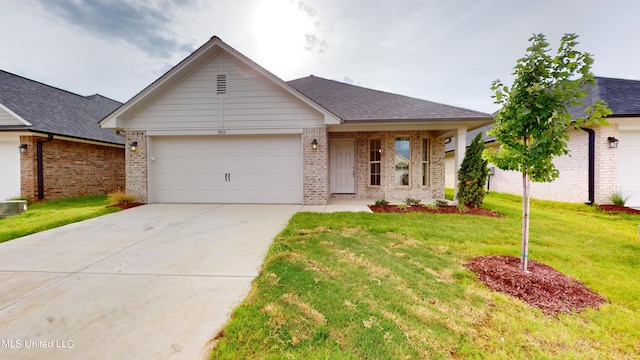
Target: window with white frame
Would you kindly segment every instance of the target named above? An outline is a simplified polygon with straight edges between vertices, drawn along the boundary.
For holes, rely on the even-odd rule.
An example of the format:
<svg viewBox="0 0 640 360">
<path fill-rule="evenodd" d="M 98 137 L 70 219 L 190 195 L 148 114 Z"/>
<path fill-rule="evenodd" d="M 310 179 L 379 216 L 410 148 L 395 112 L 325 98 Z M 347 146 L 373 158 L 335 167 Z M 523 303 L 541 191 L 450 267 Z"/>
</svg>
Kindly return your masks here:
<svg viewBox="0 0 640 360">
<path fill-rule="evenodd" d="M 371 139 L 369 142 L 369 146 L 370 178 L 370 185 L 381 185 L 381 139 Z"/>
<path fill-rule="evenodd" d="M 429 166 L 430 157 L 429 154 L 429 142 L 427 138 L 423 139 L 422 150 L 422 185 L 425 186 L 430 186 L 429 181 L 430 181 Z"/>
<path fill-rule="evenodd" d="M 395 143 L 395 186 L 410 186 L 410 165 L 411 161 L 410 142 L 410 137 L 397 137 Z"/>
</svg>

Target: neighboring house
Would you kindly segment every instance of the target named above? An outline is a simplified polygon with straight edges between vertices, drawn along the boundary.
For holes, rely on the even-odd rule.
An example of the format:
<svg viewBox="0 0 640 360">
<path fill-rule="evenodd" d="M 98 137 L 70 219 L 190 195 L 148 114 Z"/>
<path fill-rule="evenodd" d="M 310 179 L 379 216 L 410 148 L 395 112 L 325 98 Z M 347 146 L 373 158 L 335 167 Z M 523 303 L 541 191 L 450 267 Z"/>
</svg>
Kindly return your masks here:
<svg viewBox="0 0 640 360">
<path fill-rule="evenodd" d="M 50 199 L 106 193 L 124 188 L 124 138 L 115 132 L 98 127 L 98 121 L 118 107 L 120 103 L 97 94 L 85 97 L 53 87 L 4 71 L 0 71 L 0 200 L 22 196 L 32 199 Z"/>
<path fill-rule="evenodd" d="M 284 82 L 214 36 L 205 44 L 103 120 L 101 127 L 126 132 L 126 159 L 127 191 L 139 195 L 143 202 L 248 203 L 277 203 L 326 204 L 331 197 L 391 199 L 419 198 L 426 201 L 444 197 L 444 140 L 452 136 L 464 137 L 467 131 L 493 122 L 491 116 L 484 113 L 369 89 L 312 76 Z"/>
<path fill-rule="evenodd" d="M 605 101 L 613 112 L 607 119 L 610 125 L 603 127 L 593 127 L 583 130 L 570 129 L 569 155 L 556 158 L 554 162 L 560 172 L 560 177 L 551 183 L 532 183 L 531 195 L 535 198 L 580 203 L 609 204 L 612 192 L 619 191 L 630 196 L 626 206 L 640 208 L 640 81 L 599 77 L 596 77 L 596 86 L 588 86 L 589 94 L 584 102 L 586 106 L 571 110 L 575 117 L 582 115 L 585 107 L 600 99 Z M 520 173 L 503 171 L 496 168 L 494 174 L 489 176 L 489 189 L 497 191 L 518 194 L 522 194 L 522 181 Z M 453 186 L 451 179 L 453 175 L 451 160 L 449 160 L 447 186 Z M 497 146 L 493 138 L 485 138 L 486 146 Z M 477 132 L 469 132 L 467 138 L 469 144 Z M 476 130 L 485 132 L 490 126 Z"/>
</svg>

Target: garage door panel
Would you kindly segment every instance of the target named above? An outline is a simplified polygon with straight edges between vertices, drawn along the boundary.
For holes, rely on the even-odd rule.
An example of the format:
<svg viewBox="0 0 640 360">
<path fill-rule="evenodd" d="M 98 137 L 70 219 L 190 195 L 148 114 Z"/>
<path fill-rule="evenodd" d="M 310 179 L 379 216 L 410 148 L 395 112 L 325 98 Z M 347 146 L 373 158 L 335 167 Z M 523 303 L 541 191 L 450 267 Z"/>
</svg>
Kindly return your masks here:
<svg viewBox="0 0 640 360">
<path fill-rule="evenodd" d="M 621 131 L 619 134 L 618 157 L 618 188 L 630 197 L 625 205 L 640 209 L 640 162 L 638 159 L 640 152 L 640 131 Z"/>
<path fill-rule="evenodd" d="M 178 137 L 154 137 L 150 142 L 150 155 L 156 159 L 150 162 L 149 189 L 151 202 L 237 203 L 302 203 L 302 148 L 300 136 L 296 136 L 249 136 L 205 137 L 190 136 Z"/>
</svg>

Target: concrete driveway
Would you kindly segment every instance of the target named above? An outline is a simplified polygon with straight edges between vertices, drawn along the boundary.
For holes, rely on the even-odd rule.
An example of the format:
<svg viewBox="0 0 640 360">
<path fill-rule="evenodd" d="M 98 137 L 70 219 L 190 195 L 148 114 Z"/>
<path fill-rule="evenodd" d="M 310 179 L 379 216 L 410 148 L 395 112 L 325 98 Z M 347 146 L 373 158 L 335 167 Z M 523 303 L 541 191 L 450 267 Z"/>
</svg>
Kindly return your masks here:
<svg viewBox="0 0 640 360">
<path fill-rule="evenodd" d="M 300 209 L 300 205 L 182 205 L 154 204 L 139 207 L 58 228 L 0 244 L 0 353 L 4 359 L 205 359 L 212 345 L 211 340 L 227 320 L 232 309 L 238 305 L 247 294 L 273 239 L 284 227 L 292 215 Z"/>
</svg>

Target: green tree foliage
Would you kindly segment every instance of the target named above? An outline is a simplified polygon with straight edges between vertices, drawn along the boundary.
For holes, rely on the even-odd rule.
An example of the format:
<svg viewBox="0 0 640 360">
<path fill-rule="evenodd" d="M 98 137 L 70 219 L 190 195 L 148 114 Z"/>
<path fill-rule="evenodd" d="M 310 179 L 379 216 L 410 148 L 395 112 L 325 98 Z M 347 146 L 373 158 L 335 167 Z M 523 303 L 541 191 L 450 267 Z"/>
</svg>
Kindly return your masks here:
<svg viewBox="0 0 640 360">
<path fill-rule="evenodd" d="M 479 133 L 467 149 L 465 155 L 458 172 L 459 188 L 457 195 L 459 203 L 476 208 L 481 207 L 485 196 L 485 186 L 488 174 L 487 162 L 482 155 L 485 148 L 482 138 L 482 134 Z"/>
<path fill-rule="evenodd" d="M 568 110 L 572 107 L 583 105 L 581 101 L 588 93 L 585 86 L 595 84 L 594 76 L 591 72 L 593 60 L 589 53 L 578 51 L 574 49 L 577 44 L 577 34 L 566 34 L 562 37 L 559 48 L 555 56 L 548 55 L 549 47 L 544 34 L 536 34 L 529 39 L 530 45 L 525 56 L 517 61 L 513 74 L 514 80 L 511 86 L 506 86 L 499 80 L 494 81 L 491 88 L 494 93 L 495 103 L 502 106 L 495 118 L 495 124 L 490 132 L 501 145 L 498 151 L 485 151 L 485 157 L 493 164 L 502 169 L 522 172 L 523 188 L 522 264 L 523 271 L 527 270 L 529 231 L 529 180 L 540 182 L 549 182 L 559 177 L 559 172 L 552 161 L 554 157 L 568 154 L 567 145 L 569 139 L 568 130 L 572 126 L 578 129 L 583 126 L 594 125 L 607 125 L 605 118 L 611 112 L 604 102 L 598 101 L 585 109 L 584 116 L 575 118 Z"/>
</svg>

